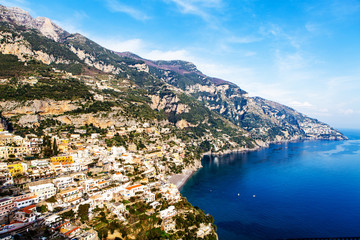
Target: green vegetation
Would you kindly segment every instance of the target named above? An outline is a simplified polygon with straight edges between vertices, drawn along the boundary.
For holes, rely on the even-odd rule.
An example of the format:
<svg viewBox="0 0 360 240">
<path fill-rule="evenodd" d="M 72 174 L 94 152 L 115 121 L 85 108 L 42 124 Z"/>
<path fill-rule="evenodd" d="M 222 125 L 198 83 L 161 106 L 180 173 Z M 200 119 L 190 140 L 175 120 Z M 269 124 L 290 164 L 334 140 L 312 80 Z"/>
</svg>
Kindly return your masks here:
<svg viewBox="0 0 360 240">
<path fill-rule="evenodd" d="M 65 212 L 59 215 L 64 219 L 74 219 L 75 217 L 75 213 L 72 209 L 70 210 Z"/>
<path fill-rule="evenodd" d="M 48 209 L 47 205 L 43 205 L 36 207 L 36 211 L 42 213 L 44 213 L 48 211 Z"/>
<path fill-rule="evenodd" d="M 72 111 L 66 113 L 74 114 L 87 113 L 96 113 L 102 111 L 107 111 L 105 112 L 111 111 L 111 109 L 112 107 L 117 105 L 117 103 L 108 101 L 95 101 L 91 103 L 87 103 L 84 107 L 83 105 L 82 108 L 79 108 Z"/>
<path fill-rule="evenodd" d="M 53 66 L 57 69 L 65 71 L 71 73 L 75 75 L 80 75 L 82 72 L 83 67 L 84 69 L 84 65 L 77 63 L 69 64 L 65 64 L 59 63 L 61 64 L 50 64 Z"/>
<path fill-rule="evenodd" d="M 8 84 L 0 85 L 0 93 L 1 91 L 0 100 L 11 100 L 20 101 L 38 99 L 70 100 L 81 98 L 87 99 L 92 97 L 92 95 L 89 91 L 88 87 L 78 80 L 74 79 L 39 79 L 37 83 L 32 86 L 28 84 L 22 84 L 16 81 Z"/>
<path fill-rule="evenodd" d="M 60 59 L 69 60 L 72 62 L 81 62 L 81 60 L 63 43 L 56 42 L 42 35 L 35 30 L 27 30 L 26 32 L 22 32 L 22 36 L 31 44 L 32 50 L 37 51 L 41 51 L 45 53 L 49 53 L 60 60 Z"/>
<path fill-rule="evenodd" d="M 89 220 L 89 211 L 90 205 L 88 204 L 81 204 L 80 206 L 79 204 L 78 211 L 78 216 L 82 222 Z"/>
<path fill-rule="evenodd" d="M 17 56 L 9 54 L 4 54 L 0 53 L 0 77 L 3 78 L 7 78 L 14 77 L 16 78 L 20 76 L 28 76 L 37 75 L 41 73 L 46 72 L 51 70 L 51 67 L 34 60 L 28 61 L 25 66 L 25 62 L 20 62 Z"/>
</svg>

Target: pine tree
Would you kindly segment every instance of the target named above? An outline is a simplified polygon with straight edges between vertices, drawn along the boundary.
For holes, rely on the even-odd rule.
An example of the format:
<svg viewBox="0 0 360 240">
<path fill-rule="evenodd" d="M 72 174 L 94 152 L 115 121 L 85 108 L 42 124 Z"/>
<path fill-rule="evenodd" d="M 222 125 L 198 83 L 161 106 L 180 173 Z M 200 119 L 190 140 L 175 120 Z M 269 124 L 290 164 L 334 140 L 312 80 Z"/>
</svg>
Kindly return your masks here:
<svg viewBox="0 0 360 240">
<path fill-rule="evenodd" d="M 54 155 L 58 155 L 58 149 L 55 137 L 54 139 L 53 144 L 53 150 L 52 148 L 53 154 Z"/>
</svg>

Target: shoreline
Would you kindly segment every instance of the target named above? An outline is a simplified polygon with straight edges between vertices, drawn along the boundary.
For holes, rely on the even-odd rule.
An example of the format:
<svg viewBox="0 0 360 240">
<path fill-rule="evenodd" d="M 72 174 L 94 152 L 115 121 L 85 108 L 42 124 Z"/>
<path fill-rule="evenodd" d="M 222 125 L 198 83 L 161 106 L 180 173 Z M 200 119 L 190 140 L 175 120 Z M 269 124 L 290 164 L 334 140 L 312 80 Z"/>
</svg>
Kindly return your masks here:
<svg viewBox="0 0 360 240">
<path fill-rule="evenodd" d="M 195 170 L 190 169 L 184 170 L 184 172 L 180 174 L 176 174 L 169 177 L 168 182 L 169 182 L 177 186 L 178 190 L 180 191 L 181 189 L 193 175 L 194 174 L 195 174 L 198 169 Z"/>
<path fill-rule="evenodd" d="M 232 149 L 216 152 L 211 152 L 211 151 L 203 153 L 201 159 L 199 160 L 200 164 L 199 168 L 193 169 L 187 169 L 182 172 L 184 173 L 171 175 L 169 179 L 168 178 L 168 182 L 173 184 L 177 186 L 177 187 L 180 192 L 182 188 L 193 175 L 202 167 L 201 162 L 202 158 L 205 156 L 218 156 L 225 155 L 233 153 L 243 153 L 260 150 L 264 148 L 268 148 L 271 144 L 281 144 L 293 142 L 309 141 L 313 141 L 326 140 L 328 139 L 294 139 L 292 140 L 276 141 L 270 142 L 261 146 L 258 145 L 254 148 L 249 149 L 247 148 L 238 148 Z M 345 141 L 348 139 L 344 139 L 342 140 L 328 140 L 331 141 Z"/>
</svg>

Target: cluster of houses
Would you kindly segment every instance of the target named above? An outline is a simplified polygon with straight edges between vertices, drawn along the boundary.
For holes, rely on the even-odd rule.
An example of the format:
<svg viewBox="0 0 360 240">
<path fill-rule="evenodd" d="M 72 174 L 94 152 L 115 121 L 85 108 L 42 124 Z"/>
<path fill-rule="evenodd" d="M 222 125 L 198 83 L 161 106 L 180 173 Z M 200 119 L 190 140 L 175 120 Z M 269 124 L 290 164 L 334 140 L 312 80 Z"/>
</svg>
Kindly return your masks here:
<svg viewBox="0 0 360 240">
<path fill-rule="evenodd" d="M 13 145 L 26 146 L 28 150 L 15 156 L 21 158 L 19 162 L 0 161 L 0 171 L 2 186 L 10 189 L 17 186 L 21 185 L 21 190 L 14 194 L 0 198 L 0 223 L 29 223 L 43 220 L 52 231 L 57 231 L 67 237 L 88 240 L 97 239 L 97 233 L 90 228 L 84 228 L 66 219 L 62 219 L 56 209 L 77 211 L 80 205 L 86 204 L 90 205 L 89 214 L 90 220 L 94 209 L 106 206 L 121 221 L 125 223 L 129 212 L 123 201 L 134 197 L 143 201 L 151 207 L 148 213 L 152 214 L 156 213 L 162 221 L 161 228 L 167 232 L 175 230 L 176 225 L 174 218 L 177 214 L 174 204 L 182 199 L 178 188 L 167 181 L 169 177 L 167 167 L 163 159 L 170 160 L 175 166 L 182 165 L 185 144 L 175 138 L 171 138 L 172 146 L 165 142 L 157 143 L 162 134 L 157 129 L 145 125 L 139 130 L 149 135 L 152 143 L 147 145 L 145 150 L 138 150 L 133 146 L 107 147 L 102 136 L 96 133 L 84 138 L 83 132 L 58 136 L 52 136 L 52 141 L 57 143 L 59 154 L 49 158 L 23 160 L 33 150 L 28 140 L 4 131 L 0 133 L 2 137 L 4 146 Z M 110 138 L 119 133 L 124 134 L 130 131 L 139 131 L 138 128 L 122 130 L 110 131 L 106 134 L 106 138 Z M 48 211 L 44 213 L 36 211 L 36 207 L 46 205 Z M 42 140 L 34 138 L 37 148 L 41 148 Z M 165 209 L 161 210 L 162 201 L 166 201 L 170 205 Z M 5 160 L 10 157 L 4 154 L 1 158 Z"/>
</svg>

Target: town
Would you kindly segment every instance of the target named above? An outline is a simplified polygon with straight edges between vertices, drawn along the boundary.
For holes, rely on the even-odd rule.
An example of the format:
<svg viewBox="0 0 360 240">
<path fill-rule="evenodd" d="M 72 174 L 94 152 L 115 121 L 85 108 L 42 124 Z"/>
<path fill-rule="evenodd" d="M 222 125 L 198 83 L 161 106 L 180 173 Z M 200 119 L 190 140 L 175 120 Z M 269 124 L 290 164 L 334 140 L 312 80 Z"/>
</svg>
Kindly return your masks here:
<svg viewBox="0 0 360 240">
<path fill-rule="evenodd" d="M 3 126 L 0 130 L 0 180 L 1 184 L 0 195 L 0 237 L 7 239 L 25 239 L 31 233 L 31 239 L 79 239 L 83 240 L 108 239 L 217 239 L 216 228 L 213 217 L 194 207 L 178 191 L 179 183 L 169 181 L 174 174 L 189 170 L 190 162 L 186 145 L 166 128 L 154 126 L 147 123 L 102 129 L 87 125 L 78 129 L 72 128 L 67 131 L 52 127 L 45 129 L 43 136 L 28 134 L 21 136 L 8 132 Z"/>
</svg>

